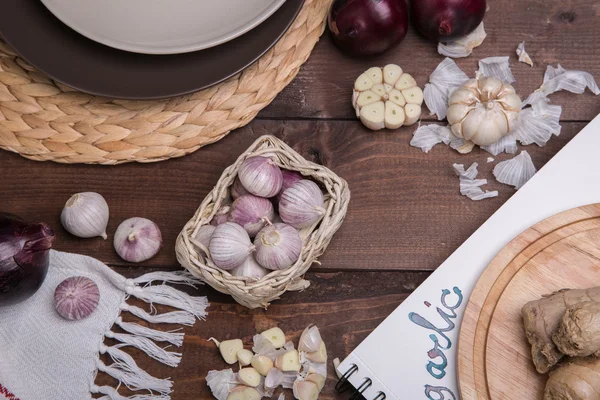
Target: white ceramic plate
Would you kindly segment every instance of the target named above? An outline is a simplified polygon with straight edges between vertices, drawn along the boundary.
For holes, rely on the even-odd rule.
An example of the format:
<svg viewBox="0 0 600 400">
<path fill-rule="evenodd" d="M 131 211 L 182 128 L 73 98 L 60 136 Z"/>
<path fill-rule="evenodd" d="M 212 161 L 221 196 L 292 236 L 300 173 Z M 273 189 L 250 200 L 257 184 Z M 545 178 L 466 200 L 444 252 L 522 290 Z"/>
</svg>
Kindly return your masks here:
<svg viewBox="0 0 600 400">
<path fill-rule="evenodd" d="M 114 48 L 133 52 L 151 54 L 175 54 L 196 51 L 215 46 L 233 39 L 247 32 L 268 18 L 283 4 L 286 0 L 40 0 L 50 11 L 65 24 L 88 38 Z"/>
</svg>

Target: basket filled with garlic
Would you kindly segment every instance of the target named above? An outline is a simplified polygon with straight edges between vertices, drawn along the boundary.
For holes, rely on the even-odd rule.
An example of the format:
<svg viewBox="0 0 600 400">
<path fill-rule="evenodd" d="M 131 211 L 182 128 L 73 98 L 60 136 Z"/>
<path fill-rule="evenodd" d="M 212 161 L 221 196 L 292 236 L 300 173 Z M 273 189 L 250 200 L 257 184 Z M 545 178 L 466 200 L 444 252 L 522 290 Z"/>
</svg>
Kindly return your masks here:
<svg viewBox="0 0 600 400">
<path fill-rule="evenodd" d="M 224 171 L 216 185 L 203 201 L 193 217 L 184 227 L 177 239 L 176 248 L 177 259 L 191 273 L 219 291 L 230 295 L 239 303 L 249 308 L 266 307 L 288 290 L 303 290 L 311 284 L 302 277 L 313 263 L 323 254 L 335 232 L 341 227 L 351 197 L 347 182 L 325 167 L 308 161 L 279 139 L 269 135 L 258 138 L 236 161 Z"/>
</svg>

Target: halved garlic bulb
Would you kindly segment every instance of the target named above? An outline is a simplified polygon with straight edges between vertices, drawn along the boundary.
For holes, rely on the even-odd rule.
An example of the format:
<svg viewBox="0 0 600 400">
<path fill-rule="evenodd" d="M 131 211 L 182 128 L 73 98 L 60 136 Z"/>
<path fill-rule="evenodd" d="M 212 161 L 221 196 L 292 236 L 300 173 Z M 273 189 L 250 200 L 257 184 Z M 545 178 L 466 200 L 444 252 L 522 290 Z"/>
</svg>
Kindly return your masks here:
<svg viewBox="0 0 600 400">
<path fill-rule="evenodd" d="M 516 125 L 521 109 L 521 100 L 511 85 L 493 77 L 481 77 L 466 82 L 452 93 L 449 99 L 448 118 L 453 133 L 459 138 L 463 138 L 481 146 L 491 145 L 509 133 Z"/>
<path fill-rule="evenodd" d="M 352 102 L 357 115 L 366 127 L 373 130 L 379 130 L 384 128 L 393 129 L 414 124 L 420 118 L 423 99 L 423 93 L 412 76 L 403 72 L 402 68 L 394 64 L 389 64 L 384 67 L 373 67 L 359 76 L 355 82 Z"/>
</svg>

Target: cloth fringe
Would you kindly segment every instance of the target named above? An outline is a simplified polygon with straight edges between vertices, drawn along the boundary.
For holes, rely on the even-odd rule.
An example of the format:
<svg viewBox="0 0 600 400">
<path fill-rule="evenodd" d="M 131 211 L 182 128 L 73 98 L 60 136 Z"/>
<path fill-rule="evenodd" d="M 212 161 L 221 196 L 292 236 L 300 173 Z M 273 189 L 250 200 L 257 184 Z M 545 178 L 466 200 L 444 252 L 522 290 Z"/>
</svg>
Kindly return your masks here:
<svg viewBox="0 0 600 400">
<path fill-rule="evenodd" d="M 127 322 L 123 321 L 121 317 L 118 317 L 116 323 L 119 326 L 124 330 L 134 335 L 141 336 L 151 339 L 155 341 L 164 342 L 168 342 L 173 344 L 179 348 L 183 343 L 184 338 L 184 334 L 179 332 L 166 332 L 153 329 L 134 323 Z"/>
<path fill-rule="evenodd" d="M 181 360 L 181 353 L 170 352 L 158 346 L 151 340 L 147 338 L 129 334 L 116 333 L 112 331 L 108 331 L 104 335 L 109 338 L 113 338 L 123 344 L 135 347 L 145 352 L 149 356 L 164 364 L 174 367 L 178 365 Z"/>
<path fill-rule="evenodd" d="M 119 394 L 117 390 L 111 387 L 107 386 L 101 386 L 92 388 L 92 393 L 97 393 L 106 395 L 97 400 L 169 400 L 172 398 L 167 395 L 145 394 L 139 394 L 127 397 Z"/>
<path fill-rule="evenodd" d="M 208 303 L 206 297 L 195 297 L 180 291 L 170 286 L 164 285 L 158 285 L 156 286 L 136 287 L 132 295 L 149 303 L 157 303 L 181 309 L 192 314 L 197 318 L 203 320 L 207 315 L 206 310 Z"/>
<path fill-rule="evenodd" d="M 159 282 L 163 283 L 167 282 L 180 284 L 184 284 L 195 288 L 199 284 L 203 283 L 186 270 L 181 271 L 167 272 L 161 271 L 148 273 L 132 280 L 137 284 Z"/>
<path fill-rule="evenodd" d="M 127 311 L 137 317 L 150 323 L 156 324 L 161 323 L 168 323 L 189 326 L 193 326 L 197 318 L 192 314 L 185 311 L 174 311 L 160 314 L 156 313 L 149 313 L 141 308 L 124 303 L 121 308 L 122 310 Z"/>
</svg>

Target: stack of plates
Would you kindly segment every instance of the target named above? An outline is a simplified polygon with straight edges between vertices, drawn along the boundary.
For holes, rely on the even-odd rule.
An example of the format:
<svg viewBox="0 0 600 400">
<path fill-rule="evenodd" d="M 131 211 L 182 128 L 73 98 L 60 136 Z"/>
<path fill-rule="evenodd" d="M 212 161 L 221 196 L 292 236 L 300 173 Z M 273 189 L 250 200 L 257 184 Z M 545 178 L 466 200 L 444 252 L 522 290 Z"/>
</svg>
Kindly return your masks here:
<svg viewBox="0 0 600 400">
<path fill-rule="evenodd" d="M 303 0 L 43 0 L 4 0 L 0 6 L 0 32 L 4 40 L 28 62 L 58 81 L 76 89 L 103 96 L 133 99 L 161 98 L 193 92 L 221 82 L 246 68 L 273 46 L 289 27 L 301 8 Z"/>
</svg>

